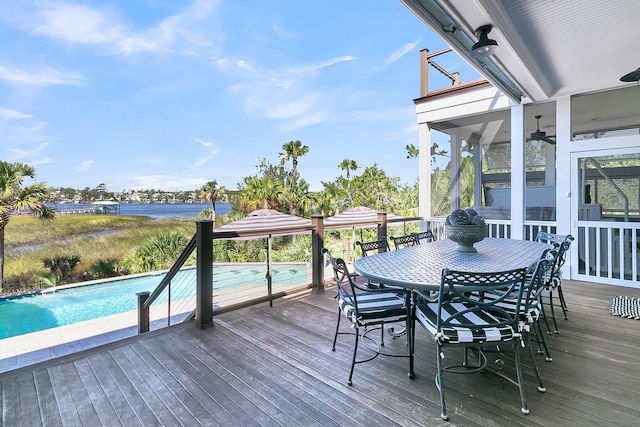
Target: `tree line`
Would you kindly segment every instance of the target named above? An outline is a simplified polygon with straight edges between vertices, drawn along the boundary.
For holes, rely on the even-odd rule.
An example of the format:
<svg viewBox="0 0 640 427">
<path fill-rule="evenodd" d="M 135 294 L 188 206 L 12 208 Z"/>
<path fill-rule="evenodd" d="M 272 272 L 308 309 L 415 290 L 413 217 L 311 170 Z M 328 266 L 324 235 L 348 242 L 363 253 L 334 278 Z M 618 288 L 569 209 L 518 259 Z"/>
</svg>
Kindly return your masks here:
<svg viewBox="0 0 640 427">
<path fill-rule="evenodd" d="M 345 159 L 336 165 L 342 173 L 333 179 L 322 182 L 323 189 L 315 192 L 309 191 L 309 183 L 300 175 L 298 166 L 301 158 L 309 152 L 309 147 L 298 140 L 285 143 L 278 155 L 279 161 L 273 162 L 265 158 L 258 158 L 255 174 L 245 177 L 237 185 L 237 190 L 229 190 L 221 186 L 213 179 L 194 192 L 196 197 L 211 204 L 211 210 L 206 214 L 215 220 L 216 202 L 233 202 L 232 210 L 221 223 L 238 219 L 257 209 L 271 209 L 297 216 L 308 217 L 316 213 L 327 217 L 356 206 L 363 206 L 407 216 L 416 216 L 418 207 L 418 181 L 410 185 L 401 183 L 399 178 L 390 176 L 376 164 L 362 167 L 354 159 Z M 0 161 L 0 293 L 4 277 L 4 230 L 13 215 L 19 212 L 28 212 L 45 220 L 55 219 L 55 212 L 46 205 L 53 191 L 45 182 L 35 182 L 27 185 L 24 180 L 35 180 L 35 167 L 22 163 L 12 163 Z M 216 261 L 239 261 L 248 249 L 240 249 L 234 246 L 243 245 L 236 242 L 215 242 L 226 247 L 221 247 L 224 258 Z M 65 271 L 69 260 L 47 260 L 50 271 Z M 94 193 L 88 191 L 84 197 L 105 197 L 106 186 L 100 184 Z M 290 250 L 301 252 L 301 257 L 307 257 L 302 243 L 298 240 Z M 147 253 L 143 258 L 151 269 L 159 264 L 148 260 L 154 256 Z M 139 252 L 149 252 L 148 248 L 142 248 Z M 109 260 L 109 266 L 117 264 Z"/>
</svg>

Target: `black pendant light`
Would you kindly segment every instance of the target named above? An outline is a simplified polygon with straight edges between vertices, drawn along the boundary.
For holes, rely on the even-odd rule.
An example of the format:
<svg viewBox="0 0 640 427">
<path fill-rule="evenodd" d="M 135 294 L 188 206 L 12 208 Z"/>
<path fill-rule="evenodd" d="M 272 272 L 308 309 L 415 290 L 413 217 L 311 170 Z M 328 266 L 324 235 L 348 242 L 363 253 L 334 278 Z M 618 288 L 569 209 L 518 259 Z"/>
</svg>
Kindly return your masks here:
<svg viewBox="0 0 640 427">
<path fill-rule="evenodd" d="M 625 82 L 640 82 L 640 68 L 637 69 L 627 74 L 626 74 L 620 78 L 620 81 Z"/>
<path fill-rule="evenodd" d="M 498 43 L 494 40 L 488 38 L 488 34 L 492 29 L 492 25 L 489 24 L 478 27 L 475 31 L 476 36 L 479 38 L 478 42 L 473 45 L 470 53 L 473 58 L 483 58 L 487 57 L 496 53 L 498 49 Z"/>
</svg>

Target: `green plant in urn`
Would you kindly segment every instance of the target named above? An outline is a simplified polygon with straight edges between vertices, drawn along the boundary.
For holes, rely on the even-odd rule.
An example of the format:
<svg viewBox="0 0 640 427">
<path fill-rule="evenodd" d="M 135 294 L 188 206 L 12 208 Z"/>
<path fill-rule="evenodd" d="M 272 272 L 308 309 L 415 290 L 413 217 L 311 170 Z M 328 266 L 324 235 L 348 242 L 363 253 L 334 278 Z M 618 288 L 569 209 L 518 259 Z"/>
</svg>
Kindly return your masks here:
<svg viewBox="0 0 640 427">
<path fill-rule="evenodd" d="M 483 217 L 479 215 L 473 208 L 468 207 L 464 209 L 455 209 L 446 217 L 445 226 L 447 237 L 458 244 L 455 251 L 464 252 L 477 252 L 473 245 L 482 240 L 487 236 L 487 226 Z"/>
</svg>

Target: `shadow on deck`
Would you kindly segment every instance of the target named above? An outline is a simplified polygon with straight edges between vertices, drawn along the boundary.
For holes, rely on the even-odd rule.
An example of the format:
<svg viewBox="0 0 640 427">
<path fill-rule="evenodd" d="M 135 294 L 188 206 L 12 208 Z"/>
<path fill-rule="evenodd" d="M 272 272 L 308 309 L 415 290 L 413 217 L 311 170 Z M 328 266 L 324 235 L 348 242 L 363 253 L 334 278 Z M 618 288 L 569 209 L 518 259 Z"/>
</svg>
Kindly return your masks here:
<svg viewBox="0 0 640 427">
<path fill-rule="evenodd" d="M 211 425 L 317 425 L 410 426 L 446 424 L 451 425 L 568 425 L 591 426 L 640 424 L 640 322 L 609 315 L 610 297 L 621 294 L 638 297 L 638 290 L 566 280 L 563 285 L 569 306 L 569 320 L 559 319 L 560 334 L 547 339 L 554 359 L 548 364 L 541 355 L 538 362 L 548 392 L 537 393 L 535 378 L 525 369 L 530 416 L 521 415 L 517 388 L 490 374 L 450 375 L 445 378 L 450 423 L 440 421 L 439 396 L 433 380 L 435 371 L 435 348 L 420 328 L 417 334 L 416 378 L 407 378 L 407 359 L 382 357 L 356 367 L 353 386 L 346 386 L 352 339 L 342 336 L 334 353 L 330 350 L 337 313 L 333 287 L 321 294 L 306 294 L 276 301 L 273 307 L 264 304 L 215 316 L 215 327 L 202 331 L 188 324 L 153 332 L 14 371 L 0 374 L 0 424 L 5 425 Z M 387 347 L 404 348 L 404 338 L 389 341 Z"/>
</svg>

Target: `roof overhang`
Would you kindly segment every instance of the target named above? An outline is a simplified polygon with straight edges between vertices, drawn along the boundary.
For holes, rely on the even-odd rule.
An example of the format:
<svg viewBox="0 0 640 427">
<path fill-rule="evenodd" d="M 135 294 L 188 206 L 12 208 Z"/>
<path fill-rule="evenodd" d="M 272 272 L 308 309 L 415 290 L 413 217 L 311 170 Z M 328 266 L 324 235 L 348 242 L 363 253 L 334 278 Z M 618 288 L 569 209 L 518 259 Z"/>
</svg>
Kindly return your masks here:
<svg viewBox="0 0 640 427">
<path fill-rule="evenodd" d="M 634 84 L 619 81 L 621 76 L 640 67 L 635 41 L 640 39 L 640 3 L 636 0 L 617 0 L 614 5 L 598 0 L 551 0 L 529 1 L 497 0 L 399 0 L 482 75 L 514 102 L 541 101 L 568 95 L 600 91 Z M 490 37 L 498 42 L 499 52 L 485 59 L 472 58 L 470 48 L 477 40 L 475 29 L 486 24 L 494 25 Z"/>
</svg>

